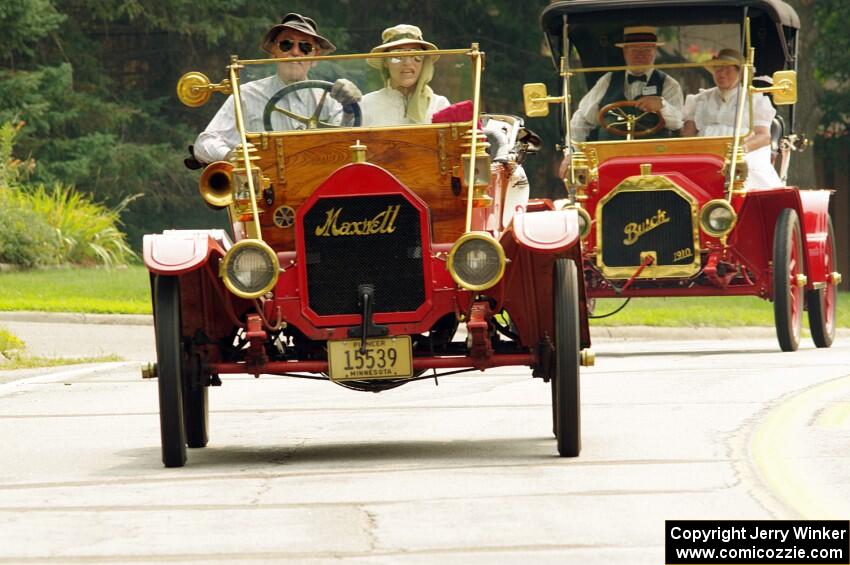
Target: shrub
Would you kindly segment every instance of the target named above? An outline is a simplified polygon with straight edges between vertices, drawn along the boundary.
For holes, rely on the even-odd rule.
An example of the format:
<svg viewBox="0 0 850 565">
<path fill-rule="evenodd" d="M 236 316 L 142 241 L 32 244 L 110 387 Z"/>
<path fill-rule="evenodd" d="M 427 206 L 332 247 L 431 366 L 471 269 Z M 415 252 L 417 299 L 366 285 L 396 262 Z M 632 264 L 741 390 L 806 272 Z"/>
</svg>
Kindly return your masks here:
<svg viewBox="0 0 850 565">
<path fill-rule="evenodd" d="M 28 201 L 32 209 L 39 215 L 55 230 L 58 237 L 59 255 L 63 262 L 82 265 L 100 264 L 109 267 L 126 264 L 136 256 L 127 243 L 125 234 L 118 229 L 120 222 L 120 212 L 136 197 L 128 197 L 116 207 L 111 209 L 94 201 L 70 187 L 57 184 L 50 191 L 42 185 L 20 193 Z"/>
<path fill-rule="evenodd" d="M 0 186 L 0 263 L 9 263 L 29 268 L 54 265 L 60 262 L 59 239 L 56 232 L 41 215 L 32 210 L 26 199 L 22 198 L 18 190 Z"/>
</svg>

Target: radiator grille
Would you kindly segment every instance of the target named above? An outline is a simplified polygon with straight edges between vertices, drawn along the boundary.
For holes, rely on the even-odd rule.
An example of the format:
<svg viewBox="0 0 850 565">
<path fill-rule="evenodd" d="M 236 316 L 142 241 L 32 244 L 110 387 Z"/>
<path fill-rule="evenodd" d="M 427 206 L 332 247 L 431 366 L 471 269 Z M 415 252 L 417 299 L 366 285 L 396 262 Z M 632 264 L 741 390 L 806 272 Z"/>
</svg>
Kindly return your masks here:
<svg viewBox="0 0 850 565">
<path fill-rule="evenodd" d="M 693 210 L 690 202 L 674 190 L 641 190 L 620 192 L 607 201 L 602 209 L 601 224 L 602 229 L 601 246 L 605 267 L 638 267 L 642 262 L 641 253 L 654 252 L 657 259 L 652 268 L 671 266 L 683 266 L 693 263 L 698 254 L 697 242 L 694 237 Z"/>
<path fill-rule="evenodd" d="M 401 195 L 381 195 L 375 196 L 322 198 L 304 215 L 305 257 L 310 308 L 319 315 L 359 314 L 357 289 L 360 284 L 374 285 L 374 312 L 404 312 L 416 310 L 425 300 L 423 257 L 419 211 Z"/>
</svg>

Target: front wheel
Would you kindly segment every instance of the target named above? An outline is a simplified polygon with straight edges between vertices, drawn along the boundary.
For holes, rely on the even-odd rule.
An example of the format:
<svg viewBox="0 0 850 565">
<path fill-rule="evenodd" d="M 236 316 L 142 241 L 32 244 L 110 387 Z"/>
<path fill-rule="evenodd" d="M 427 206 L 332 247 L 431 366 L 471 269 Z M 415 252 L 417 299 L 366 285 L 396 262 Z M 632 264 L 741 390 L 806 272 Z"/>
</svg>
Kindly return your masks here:
<svg viewBox="0 0 850 565">
<path fill-rule="evenodd" d="M 837 286 L 831 279 L 831 274 L 837 270 L 835 262 L 836 252 L 834 233 L 832 219 L 828 218 L 827 240 L 825 244 L 825 271 L 830 278 L 824 288 L 807 291 L 806 298 L 809 315 L 809 324 L 813 340 L 817 348 L 826 348 L 832 345 L 836 331 L 835 320 L 837 300 Z"/>
<path fill-rule="evenodd" d="M 553 292 L 554 296 L 555 348 L 555 374 L 552 379 L 553 412 L 558 451 L 561 457 L 578 457 L 581 448 L 580 433 L 580 387 L 579 376 L 580 360 L 578 278 L 575 262 L 567 259 L 558 259 L 554 266 Z"/>
<path fill-rule="evenodd" d="M 167 467 L 182 467 L 186 461 L 186 433 L 184 424 L 182 370 L 180 291 L 177 277 L 169 276 L 157 276 L 154 285 L 154 307 L 158 378 L 162 455 L 163 464 Z"/>
<path fill-rule="evenodd" d="M 803 290 L 800 285 L 803 274 L 801 227 L 797 213 L 793 209 L 787 208 L 780 213 L 775 226 L 773 248 L 773 298 L 776 330 L 779 343 L 782 351 L 796 351 L 799 345 L 802 323 L 803 301 Z"/>
</svg>

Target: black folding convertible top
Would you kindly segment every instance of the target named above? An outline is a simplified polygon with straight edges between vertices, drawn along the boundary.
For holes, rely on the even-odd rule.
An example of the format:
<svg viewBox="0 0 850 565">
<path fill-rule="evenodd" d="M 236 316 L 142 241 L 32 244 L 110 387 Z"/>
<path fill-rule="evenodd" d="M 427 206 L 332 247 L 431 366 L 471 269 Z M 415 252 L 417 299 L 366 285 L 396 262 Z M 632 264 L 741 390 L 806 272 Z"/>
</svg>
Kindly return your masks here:
<svg viewBox="0 0 850 565">
<path fill-rule="evenodd" d="M 619 50 L 612 47 L 621 37 L 623 27 L 635 25 L 672 26 L 704 24 L 741 23 L 745 15 L 750 18 L 752 44 L 756 49 L 756 66 L 758 74 L 771 74 L 777 70 L 796 68 L 796 32 L 800 25 L 799 17 L 791 6 L 781 0 L 562 0 L 546 7 L 541 14 L 541 26 L 549 41 L 556 67 L 563 51 L 562 38 L 564 22 L 569 25 L 569 40 L 577 48 L 584 66 L 600 66 L 621 64 Z"/>
</svg>

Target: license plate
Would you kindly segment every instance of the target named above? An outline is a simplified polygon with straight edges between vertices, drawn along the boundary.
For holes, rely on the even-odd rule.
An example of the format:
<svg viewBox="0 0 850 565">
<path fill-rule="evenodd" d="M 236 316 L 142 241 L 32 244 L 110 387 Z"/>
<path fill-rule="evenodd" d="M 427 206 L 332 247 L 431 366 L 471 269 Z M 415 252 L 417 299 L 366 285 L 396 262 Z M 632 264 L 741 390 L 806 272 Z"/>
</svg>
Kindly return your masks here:
<svg viewBox="0 0 850 565">
<path fill-rule="evenodd" d="M 412 376 L 412 349 L 410 336 L 396 336 L 383 338 L 369 338 L 366 342 L 366 353 L 360 353 L 361 339 L 328 342 L 329 373 L 330 378 L 335 381 L 352 380 L 374 380 L 398 378 L 408 378 Z"/>
</svg>

